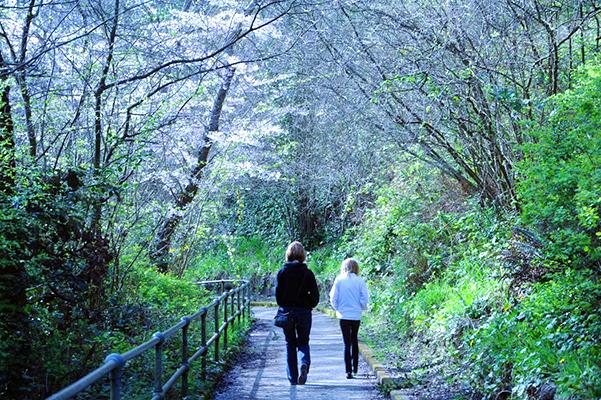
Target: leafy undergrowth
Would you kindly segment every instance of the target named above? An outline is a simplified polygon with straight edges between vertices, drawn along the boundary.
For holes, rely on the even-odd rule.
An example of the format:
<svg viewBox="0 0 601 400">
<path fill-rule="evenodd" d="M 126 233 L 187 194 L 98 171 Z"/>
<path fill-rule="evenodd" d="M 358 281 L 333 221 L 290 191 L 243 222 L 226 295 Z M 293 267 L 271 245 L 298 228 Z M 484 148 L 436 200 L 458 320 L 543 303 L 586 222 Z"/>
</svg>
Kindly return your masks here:
<svg viewBox="0 0 601 400">
<path fill-rule="evenodd" d="M 475 386 L 485 393 L 496 392 L 501 388 L 517 398 L 524 398 L 535 393 L 538 387 L 547 382 L 557 385 L 558 398 L 569 398 L 596 399 L 601 397 L 601 350 L 598 345 L 601 334 L 601 319 L 599 312 L 601 305 L 601 285 L 591 273 L 568 269 L 552 276 L 551 280 L 533 286 L 531 293 L 516 304 L 494 313 L 475 329 L 465 335 L 465 354 L 469 356 L 469 365 L 476 371 L 471 377 Z"/>
<path fill-rule="evenodd" d="M 179 278 L 175 275 L 158 273 L 144 257 L 132 262 L 128 280 L 111 301 L 106 311 L 107 325 L 111 328 L 96 332 L 85 339 L 89 360 L 76 374 L 58 384 L 53 392 L 70 383 L 99 366 L 108 353 L 123 353 L 152 338 L 153 333 L 164 331 L 179 322 L 181 317 L 192 315 L 211 302 L 218 294 L 196 284 L 197 277 L 192 274 Z M 201 362 L 199 357 L 191 366 L 188 398 L 199 399 L 210 395 L 213 385 L 223 371 L 250 327 L 250 320 L 236 325 L 229 330 L 228 351 L 223 355 L 223 340 L 221 346 L 222 355 L 220 361 L 213 361 L 214 347 L 210 346 L 207 361 L 208 380 L 204 383 L 199 380 Z M 151 349 L 127 363 L 123 377 L 123 396 L 133 399 L 147 398 L 153 389 L 155 351 Z M 49 328 L 45 343 L 46 349 L 42 354 L 49 370 L 56 374 L 63 372 L 57 366 L 56 360 L 87 353 L 79 351 L 75 353 L 68 349 L 80 340 L 69 333 Z M 165 343 L 163 353 L 163 382 L 181 365 L 181 330 Z M 193 354 L 201 345 L 201 320 L 196 320 L 191 323 L 188 331 L 189 355 Z M 83 399 L 103 398 L 111 391 L 107 380 L 102 380 L 77 397 Z M 213 309 L 209 309 L 207 319 L 207 337 L 213 334 Z M 43 319 L 51 322 L 55 316 L 49 315 Z M 181 391 L 178 381 L 173 392 Z M 64 351 L 64 355 L 56 354 L 60 348 Z M 125 265 L 129 260 L 125 257 L 122 261 Z M 64 362 L 65 368 L 69 368 L 71 364 Z"/>
<path fill-rule="evenodd" d="M 557 391 L 557 398 L 591 399 L 600 397 L 599 314 L 601 294 L 596 274 L 588 269 L 560 269 L 556 261 L 546 257 L 543 248 L 530 258 L 520 253 L 522 265 L 515 267 L 515 256 L 524 246 L 511 228 L 521 223 L 518 216 L 462 200 L 457 205 L 441 204 L 442 193 L 418 191 L 409 176 L 401 174 L 397 182 L 384 189 L 364 223 L 345 239 L 312 255 L 319 278 L 326 286 L 336 274 L 340 261 L 349 254 L 359 259 L 371 293 L 371 307 L 360 334 L 374 349 L 381 360 L 386 360 L 391 372 L 402 378 L 399 385 L 407 393 L 423 398 L 466 398 L 471 395 L 487 399 L 526 399 L 536 394 L 544 384 L 551 384 Z M 441 387 L 448 394 L 441 397 Z"/>
<path fill-rule="evenodd" d="M 227 351 L 219 362 L 208 361 L 207 381 L 194 380 L 191 385 L 190 394 L 187 399 L 192 400 L 199 399 L 212 399 L 214 392 L 224 375 L 236 360 L 238 355 L 242 350 L 242 348 L 247 339 L 251 326 L 252 321 L 249 319 L 244 321 L 240 326 L 236 325 L 230 333 L 228 347 Z M 200 371 L 198 364 L 193 370 L 192 374 L 198 375 Z M 213 353 L 208 354 L 210 358 Z"/>
<path fill-rule="evenodd" d="M 127 291 L 132 297 L 126 300 L 128 304 L 135 304 L 142 309 L 147 318 L 146 331 L 126 337 L 121 336 L 122 340 L 114 342 L 118 335 L 111 335 L 113 351 L 123 352 L 149 339 L 153 332 L 165 330 L 179 322 L 181 317 L 192 315 L 211 302 L 219 293 L 205 289 L 195 283 L 202 278 L 225 278 L 230 276 L 216 277 L 209 275 L 201 276 L 191 271 L 180 278 L 174 275 L 157 273 L 155 269 L 142 260 L 137 263 L 128 284 L 137 289 Z M 250 326 L 250 320 L 242 320 L 241 324 L 235 323 L 233 327 L 228 328 L 228 348 L 224 355 L 222 336 L 220 347 L 221 356 L 219 361 L 214 361 L 214 347 L 210 345 L 207 356 L 207 380 L 203 382 L 199 380 L 201 361 L 199 357 L 192 365 L 189 374 L 189 394 L 187 398 L 193 399 L 210 398 L 214 383 L 225 370 L 229 361 L 244 338 Z M 128 365 L 124 379 L 128 398 L 138 399 L 147 398 L 152 387 L 154 362 L 154 351 L 148 351 Z M 164 381 L 181 365 L 181 334 L 177 333 L 166 343 L 164 351 Z M 188 332 L 189 356 L 199 349 L 201 344 L 201 324 L 199 319 L 191 322 Z M 214 309 L 210 308 L 207 315 L 207 338 L 213 334 Z M 173 392 L 178 393 L 180 389 L 178 382 Z M 220 307 L 220 318 L 223 318 L 223 307 Z M 208 258 L 209 264 L 214 260 Z"/>
<path fill-rule="evenodd" d="M 234 237 L 222 238 L 219 243 L 208 248 L 192 262 L 192 266 L 185 272 L 185 278 L 192 280 L 228 279 L 237 278 L 250 279 L 252 285 L 256 291 L 261 291 L 271 286 L 273 274 L 281 267 L 287 243 L 272 244 L 255 237 L 242 237 Z"/>
<path fill-rule="evenodd" d="M 205 381 L 200 380 L 201 368 L 201 359 L 199 358 L 191 364 L 188 381 L 189 382 L 187 399 L 210 399 L 216 384 L 237 354 L 250 328 L 250 320 L 243 320 L 241 324 L 236 323 L 234 327 L 228 329 L 228 349 L 224 350 L 222 337 L 220 343 L 220 361 L 214 361 L 214 348 L 210 345 L 207 357 L 207 377 Z M 123 397 L 137 400 L 147 399 L 153 388 L 154 352 L 150 351 L 129 363 L 123 378 L 124 382 Z M 166 343 L 164 351 L 164 371 L 163 378 L 165 382 L 173 372 L 180 366 L 181 358 L 181 335 L 177 334 L 171 340 Z M 200 324 L 192 323 L 189 333 L 190 355 L 200 347 Z M 104 385 L 89 393 L 91 398 L 98 398 L 103 393 L 110 393 L 109 385 Z M 182 392 L 179 380 L 169 394 L 174 396 Z M 212 317 L 209 315 L 208 326 L 212 326 Z"/>
</svg>

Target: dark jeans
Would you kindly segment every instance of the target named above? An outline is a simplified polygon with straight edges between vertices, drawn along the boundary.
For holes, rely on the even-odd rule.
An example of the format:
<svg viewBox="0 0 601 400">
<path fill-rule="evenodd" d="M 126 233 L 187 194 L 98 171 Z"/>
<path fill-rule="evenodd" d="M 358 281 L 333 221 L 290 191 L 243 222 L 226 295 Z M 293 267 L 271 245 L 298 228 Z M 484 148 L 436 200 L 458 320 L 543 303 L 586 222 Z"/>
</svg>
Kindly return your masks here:
<svg viewBox="0 0 601 400">
<path fill-rule="evenodd" d="M 340 325 L 343 337 L 344 347 L 344 356 L 346 371 L 348 374 L 358 369 L 359 352 L 358 345 L 358 333 L 360 324 L 360 320 L 350 320 L 340 319 Z"/>
<path fill-rule="evenodd" d="M 286 341 L 287 357 L 287 375 L 291 384 L 297 384 L 299 373 L 297 351 L 301 352 L 301 365 L 306 365 L 308 369 L 311 363 L 310 356 L 309 337 L 312 321 L 311 309 L 291 307 L 281 307 L 286 312 L 290 311 L 293 320 L 292 324 L 284 329 L 284 333 Z"/>
</svg>

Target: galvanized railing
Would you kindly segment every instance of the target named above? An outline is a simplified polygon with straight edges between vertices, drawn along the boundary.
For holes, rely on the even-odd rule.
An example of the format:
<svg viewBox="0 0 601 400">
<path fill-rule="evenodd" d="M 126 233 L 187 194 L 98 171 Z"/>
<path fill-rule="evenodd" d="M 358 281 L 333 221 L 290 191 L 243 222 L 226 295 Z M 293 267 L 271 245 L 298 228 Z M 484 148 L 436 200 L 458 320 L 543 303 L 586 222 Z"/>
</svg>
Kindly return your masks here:
<svg viewBox="0 0 601 400">
<path fill-rule="evenodd" d="M 188 395 L 188 375 L 191 363 L 201 358 L 200 377 L 204 382 L 207 375 L 207 356 L 210 346 L 214 346 L 213 356 L 215 361 L 219 361 L 220 353 L 220 338 L 223 337 L 222 347 L 225 351 L 228 346 L 228 326 L 241 323 L 241 318 L 248 318 L 250 314 L 250 290 L 248 281 L 242 280 L 221 280 L 197 282 L 204 285 L 218 285 L 221 289 L 222 294 L 206 307 L 202 307 L 197 313 L 181 318 L 180 322 L 163 332 L 156 332 L 150 340 L 122 354 L 109 354 L 101 366 L 80 379 L 51 396 L 46 400 L 62 400 L 69 399 L 81 392 L 108 375 L 110 379 L 110 400 L 120 400 L 122 385 L 121 379 L 127 362 L 154 348 L 155 353 L 154 372 L 154 382 L 152 396 L 153 400 L 163 399 L 167 392 L 181 379 L 180 393 L 182 399 Z M 179 367 L 164 383 L 163 379 L 163 351 L 165 344 L 179 331 L 181 331 L 181 363 Z M 200 319 L 201 337 L 200 347 L 189 357 L 188 330 L 191 324 Z M 207 341 L 207 317 L 213 309 L 213 334 Z M 223 315 L 220 319 L 220 310 Z"/>
</svg>

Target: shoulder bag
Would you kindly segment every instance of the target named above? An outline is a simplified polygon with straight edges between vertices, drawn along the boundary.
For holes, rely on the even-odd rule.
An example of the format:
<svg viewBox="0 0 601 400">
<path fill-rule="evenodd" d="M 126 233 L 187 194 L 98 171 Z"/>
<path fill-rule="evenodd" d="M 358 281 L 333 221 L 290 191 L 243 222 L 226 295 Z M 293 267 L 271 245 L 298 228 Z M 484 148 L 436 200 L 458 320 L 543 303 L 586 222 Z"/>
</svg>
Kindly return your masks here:
<svg viewBox="0 0 601 400">
<path fill-rule="evenodd" d="M 285 328 L 292 324 L 293 320 L 290 311 L 284 312 L 281 307 L 280 307 L 276 313 L 274 320 L 274 325 L 281 328 Z M 303 287 L 305 280 L 306 276 L 306 272 L 305 272 L 297 293 L 297 297 L 299 297 Z"/>
</svg>

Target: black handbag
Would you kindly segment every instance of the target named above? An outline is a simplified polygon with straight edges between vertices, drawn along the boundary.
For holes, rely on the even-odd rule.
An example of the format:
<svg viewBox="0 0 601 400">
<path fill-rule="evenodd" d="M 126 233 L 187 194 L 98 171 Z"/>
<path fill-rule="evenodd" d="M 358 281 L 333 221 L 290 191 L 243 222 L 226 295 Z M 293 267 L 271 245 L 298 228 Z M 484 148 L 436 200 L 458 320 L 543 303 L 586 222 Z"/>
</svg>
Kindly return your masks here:
<svg viewBox="0 0 601 400">
<path fill-rule="evenodd" d="M 293 319 L 290 311 L 285 312 L 279 307 L 274 318 L 274 325 L 281 328 L 285 328 L 292 324 L 293 324 Z M 297 293 L 297 297 L 299 296 L 302 290 L 306 276 L 306 272 L 302 280 Z"/>
<path fill-rule="evenodd" d="M 274 318 L 274 325 L 281 328 L 285 328 L 292 323 L 292 317 L 289 312 L 285 312 L 280 309 L 278 309 L 278 310 L 275 317 Z"/>
</svg>

